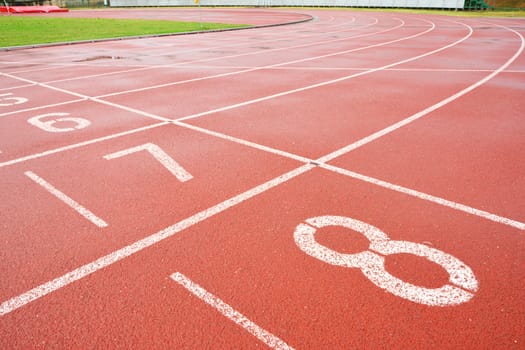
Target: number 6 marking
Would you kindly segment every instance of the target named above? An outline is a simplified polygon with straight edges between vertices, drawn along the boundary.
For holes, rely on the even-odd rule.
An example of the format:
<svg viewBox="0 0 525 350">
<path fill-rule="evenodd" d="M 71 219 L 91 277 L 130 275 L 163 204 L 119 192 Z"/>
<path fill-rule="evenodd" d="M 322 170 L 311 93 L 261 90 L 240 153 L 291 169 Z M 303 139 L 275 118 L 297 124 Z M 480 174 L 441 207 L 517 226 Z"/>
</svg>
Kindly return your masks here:
<svg viewBox="0 0 525 350">
<path fill-rule="evenodd" d="M 28 99 L 23 97 L 8 97 L 6 96 L 11 96 L 14 94 L 10 93 L 5 93 L 7 94 L 0 94 L 0 101 L 5 101 L 12 100 L 15 102 L 0 102 L 0 107 L 15 105 L 24 103 L 28 101 Z"/>
<path fill-rule="evenodd" d="M 303 252 L 324 262 L 334 265 L 353 268 L 358 268 L 376 285 L 399 297 L 418 303 L 433 306 L 444 306 L 457 305 L 469 301 L 474 295 L 478 288 L 478 283 L 471 269 L 458 259 L 439 250 L 414 242 L 390 240 L 384 232 L 373 226 L 355 219 L 339 216 L 319 216 L 305 220 L 307 224 L 299 224 L 294 233 L 295 242 Z M 395 277 L 386 271 L 384 266 L 385 256 L 400 253 L 405 253 L 423 257 L 443 267 L 449 274 L 449 283 L 439 288 L 427 288 L 411 284 Z M 320 244 L 315 239 L 315 233 L 318 228 L 322 228 L 327 226 L 341 226 L 359 232 L 370 240 L 369 251 L 352 254 L 339 253 Z"/>
<path fill-rule="evenodd" d="M 36 116 L 28 119 L 28 123 L 29 123 L 45 131 L 52 132 L 67 132 L 82 129 L 88 127 L 91 123 L 90 121 L 83 118 L 69 117 L 65 118 L 55 118 L 57 117 L 64 117 L 69 115 L 69 113 L 50 113 Z M 76 124 L 72 127 L 62 128 L 58 128 L 52 125 L 58 122 L 72 122 Z M 44 121 L 40 119 L 47 118 L 48 117 L 56 117 L 50 120 Z"/>
</svg>

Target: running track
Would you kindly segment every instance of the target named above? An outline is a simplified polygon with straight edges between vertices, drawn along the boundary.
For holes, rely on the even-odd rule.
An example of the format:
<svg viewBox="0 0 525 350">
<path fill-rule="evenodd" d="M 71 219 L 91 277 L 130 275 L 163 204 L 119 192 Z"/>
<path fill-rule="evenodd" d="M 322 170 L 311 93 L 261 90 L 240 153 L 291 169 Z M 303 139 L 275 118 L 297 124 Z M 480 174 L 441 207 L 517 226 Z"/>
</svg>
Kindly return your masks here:
<svg viewBox="0 0 525 350">
<path fill-rule="evenodd" d="M 279 349 L 424 348 L 516 349 L 525 347 L 525 123 L 523 119 L 525 88 L 524 19 L 473 19 L 374 12 L 291 10 L 204 10 L 204 20 L 267 24 L 305 19 L 299 12 L 313 16 L 313 21 L 285 26 L 216 33 L 106 42 L 2 52 L 0 58 L 0 134 L 1 224 L 0 346 L 12 349 L 48 348 L 245 349 L 270 347 Z M 74 12 L 70 15 L 195 19 L 195 10 Z"/>
</svg>

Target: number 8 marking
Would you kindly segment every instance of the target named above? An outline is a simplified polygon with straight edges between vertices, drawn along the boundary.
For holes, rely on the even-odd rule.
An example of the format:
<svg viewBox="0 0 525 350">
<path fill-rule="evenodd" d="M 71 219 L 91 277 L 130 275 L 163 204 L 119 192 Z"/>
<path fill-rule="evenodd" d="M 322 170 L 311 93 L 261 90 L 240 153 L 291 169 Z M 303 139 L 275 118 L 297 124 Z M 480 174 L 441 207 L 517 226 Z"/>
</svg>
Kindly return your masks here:
<svg viewBox="0 0 525 350">
<path fill-rule="evenodd" d="M 295 242 L 303 252 L 322 261 L 333 265 L 360 269 L 374 284 L 397 296 L 414 302 L 432 306 L 446 306 L 457 305 L 469 301 L 474 295 L 478 288 L 478 283 L 471 269 L 458 259 L 439 250 L 414 242 L 390 240 L 384 232 L 373 226 L 355 219 L 339 216 L 320 216 L 306 219 L 306 224 L 299 224 L 294 233 Z M 423 257 L 441 266 L 449 273 L 449 283 L 439 288 L 427 288 L 414 285 L 399 279 L 386 271 L 384 265 L 386 255 L 405 253 Z M 315 232 L 319 229 L 328 226 L 340 226 L 362 233 L 370 242 L 369 251 L 352 254 L 339 253 L 320 244 L 315 239 Z"/>
</svg>

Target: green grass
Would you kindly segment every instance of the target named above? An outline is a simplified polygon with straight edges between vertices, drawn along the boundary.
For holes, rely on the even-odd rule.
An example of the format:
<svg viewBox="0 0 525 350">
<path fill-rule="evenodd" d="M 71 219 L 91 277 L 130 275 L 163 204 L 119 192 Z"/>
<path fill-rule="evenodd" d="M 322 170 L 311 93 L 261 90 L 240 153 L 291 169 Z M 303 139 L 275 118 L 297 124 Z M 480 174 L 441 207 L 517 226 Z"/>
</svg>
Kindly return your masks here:
<svg viewBox="0 0 525 350">
<path fill-rule="evenodd" d="M 49 18 L 38 16 L 0 15 L 0 47 L 5 47 L 49 43 L 64 42 L 112 38 L 130 36 L 162 34 L 228 28 L 246 27 L 244 25 L 236 25 L 212 23 L 203 23 L 201 28 L 201 23 L 189 22 L 180 22 L 156 20 L 103 19 L 91 18 Z"/>
</svg>

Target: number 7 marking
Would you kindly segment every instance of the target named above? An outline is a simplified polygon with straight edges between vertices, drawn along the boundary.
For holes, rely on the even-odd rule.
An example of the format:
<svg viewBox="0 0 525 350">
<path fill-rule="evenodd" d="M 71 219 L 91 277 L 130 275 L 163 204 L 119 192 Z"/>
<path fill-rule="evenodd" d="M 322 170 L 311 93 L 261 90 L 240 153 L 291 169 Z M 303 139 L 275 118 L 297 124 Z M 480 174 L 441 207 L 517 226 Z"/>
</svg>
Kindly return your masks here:
<svg viewBox="0 0 525 350">
<path fill-rule="evenodd" d="M 183 182 L 188 181 L 194 177 L 189 173 L 180 165 L 167 154 L 158 146 L 152 143 L 147 143 L 142 145 L 141 145 L 120 151 L 103 156 L 105 159 L 109 160 L 121 157 L 144 150 L 148 152 L 158 161 L 180 181 Z"/>
</svg>

